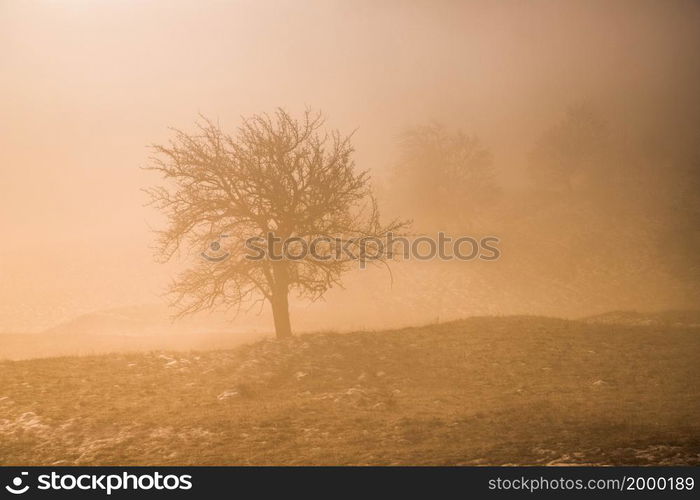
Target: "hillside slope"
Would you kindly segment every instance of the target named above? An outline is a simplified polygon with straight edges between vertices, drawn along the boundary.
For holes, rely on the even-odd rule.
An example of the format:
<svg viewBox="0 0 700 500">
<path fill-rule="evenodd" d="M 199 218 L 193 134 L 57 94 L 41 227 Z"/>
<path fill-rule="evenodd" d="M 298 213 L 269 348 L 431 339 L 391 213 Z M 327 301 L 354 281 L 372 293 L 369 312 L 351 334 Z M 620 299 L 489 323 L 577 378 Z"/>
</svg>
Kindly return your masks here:
<svg viewBox="0 0 700 500">
<path fill-rule="evenodd" d="M 535 317 L 480 318 L 394 331 L 302 335 L 284 343 L 268 340 L 226 351 L 128 354 L 0 362 L 0 465 L 215 464 L 700 464 L 700 332 L 693 327 L 595 324 Z"/>
<path fill-rule="evenodd" d="M 156 350 L 167 348 L 178 350 L 198 349 L 196 350 L 230 349 L 265 336 L 264 330 L 244 318 L 238 318 L 235 323 L 223 313 L 199 314 L 176 321 L 172 319 L 172 311 L 166 305 L 145 304 L 102 310 L 82 315 L 40 332 L 28 333 L 0 333 L 0 360 L 14 360 L 63 356 L 79 356 Z"/>
</svg>

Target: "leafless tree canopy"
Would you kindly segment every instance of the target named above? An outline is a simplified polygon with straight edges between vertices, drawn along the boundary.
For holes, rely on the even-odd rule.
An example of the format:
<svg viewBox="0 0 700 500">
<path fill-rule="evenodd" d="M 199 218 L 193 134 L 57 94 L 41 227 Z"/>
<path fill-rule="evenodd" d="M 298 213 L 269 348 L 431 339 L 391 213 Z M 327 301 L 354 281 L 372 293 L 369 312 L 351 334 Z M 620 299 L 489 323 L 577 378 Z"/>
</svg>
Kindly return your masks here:
<svg viewBox="0 0 700 500">
<path fill-rule="evenodd" d="M 611 181 L 610 155 L 609 140 L 606 122 L 587 105 L 582 104 L 568 108 L 565 119 L 544 133 L 530 153 L 530 174 L 537 188 L 570 193 L 575 190 L 596 188 Z"/>
<path fill-rule="evenodd" d="M 431 124 L 410 128 L 402 133 L 400 145 L 401 157 L 393 172 L 392 183 L 393 188 L 392 197 L 396 200 L 400 213 L 412 214 L 416 207 L 415 200 L 421 197 L 420 220 L 426 226 L 440 229 L 463 230 L 471 226 L 478 218 L 480 213 L 497 195 L 499 190 L 497 185 L 491 152 L 483 146 L 478 138 L 458 131 L 452 132 L 441 125 Z"/>
<path fill-rule="evenodd" d="M 317 299 L 332 286 L 340 283 L 341 274 L 351 265 L 348 259 L 256 260 L 247 259 L 246 241 L 255 237 L 267 239 L 270 234 L 281 240 L 333 238 L 350 241 L 360 237 L 380 237 L 403 226 L 398 220 L 381 225 L 376 203 L 370 191 L 368 172 L 355 170 L 351 138 L 336 131 L 325 132 L 322 113 L 307 110 L 299 121 L 280 108 L 272 115 L 263 114 L 244 119 L 235 136 L 228 135 L 214 122 L 205 118 L 193 135 L 175 129 L 175 136 L 168 145 L 156 145 L 150 169 L 162 174 L 164 185 L 149 189 L 152 201 L 167 217 L 168 227 L 159 233 L 159 255 L 167 261 L 182 248 L 198 253 L 223 234 L 227 235 L 225 245 L 232 257 L 218 263 L 202 260 L 180 275 L 170 287 L 181 315 L 219 306 L 239 308 L 242 304 L 268 300 L 272 305 L 277 335 L 282 338 L 291 334 L 288 306 L 288 293 L 293 290 L 301 296 Z M 325 247 L 319 246 L 317 252 L 329 254 L 334 250 L 330 242 Z"/>
</svg>

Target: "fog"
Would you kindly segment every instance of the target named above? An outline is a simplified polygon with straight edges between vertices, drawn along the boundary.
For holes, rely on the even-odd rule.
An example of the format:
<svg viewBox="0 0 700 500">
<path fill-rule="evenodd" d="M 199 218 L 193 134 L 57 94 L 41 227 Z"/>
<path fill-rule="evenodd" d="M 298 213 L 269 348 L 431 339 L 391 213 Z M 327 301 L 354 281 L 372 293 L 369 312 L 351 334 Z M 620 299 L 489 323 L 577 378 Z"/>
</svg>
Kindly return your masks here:
<svg viewBox="0 0 700 500">
<path fill-rule="evenodd" d="M 73 319 L 89 313 L 138 306 L 139 322 L 152 313 L 159 335 L 166 324 L 163 293 L 174 272 L 186 264 L 186 258 L 163 265 L 153 261 L 153 229 L 163 225 L 162 215 L 148 205 L 142 189 L 158 181 L 148 170 L 150 144 L 167 142 L 173 127 L 189 131 L 201 114 L 234 132 L 242 117 L 283 107 L 296 115 L 308 107 L 323 110 L 329 126 L 353 135 L 357 168 L 371 170 L 375 190 L 385 214 L 413 219 L 415 232 L 448 231 L 498 235 L 503 258 L 493 263 L 406 263 L 392 263 L 393 280 L 382 267 L 350 274 L 345 290 L 333 289 L 322 302 L 292 302 L 295 331 L 388 328 L 477 315 L 529 314 L 580 317 L 619 309 L 649 311 L 695 308 L 698 302 L 698 192 L 700 105 L 697 89 L 700 82 L 700 6 L 694 1 L 479 2 L 390 1 L 220 2 L 84 1 L 0 2 L 0 223 L 4 241 L 0 248 L 0 331 L 22 333 L 76 329 Z M 456 193 L 439 218 L 427 217 L 431 194 L 398 182 L 405 159 L 405 133 L 432 124 L 451 134 L 473 135 L 490 154 L 497 195 L 475 202 L 477 192 Z M 576 108 L 599 120 L 605 146 L 595 152 L 594 167 L 565 190 L 539 183 L 535 171 Z M 220 312 L 189 324 L 189 331 L 270 332 L 269 311 L 235 317 Z M 456 225 L 458 207 L 468 207 L 465 225 Z"/>
<path fill-rule="evenodd" d="M 0 0 L 0 353 L 0 466 L 213 466 L 218 465 L 537 466 L 700 466 L 700 119 L 700 1 L 677 0 Z M 194 475 L 137 476 L 109 475 L 105 483 L 111 490 L 215 488 Z M 635 472 L 635 476 L 580 484 L 613 490 L 631 487 L 693 489 L 693 477 L 676 477 L 669 483 Z M 578 488 L 582 474 L 549 482 L 538 471 L 531 488 Z M 42 484 L 24 472 L 0 482 L 17 494 Z M 56 474 L 54 489 L 83 488 L 69 474 Z M 492 491 L 495 478 L 468 485 Z"/>
</svg>

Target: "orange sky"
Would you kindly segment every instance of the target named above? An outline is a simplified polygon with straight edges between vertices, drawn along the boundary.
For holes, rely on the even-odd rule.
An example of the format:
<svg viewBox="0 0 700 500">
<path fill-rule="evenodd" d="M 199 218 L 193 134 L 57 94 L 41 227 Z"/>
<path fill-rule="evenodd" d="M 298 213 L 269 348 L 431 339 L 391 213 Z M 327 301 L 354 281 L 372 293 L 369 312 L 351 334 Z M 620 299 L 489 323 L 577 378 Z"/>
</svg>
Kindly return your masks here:
<svg viewBox="0 0 700 500">
<path fill-rule="evenodd" d="M 238 1 L 40 1 L 0 0 L 0 228 L 6 239 L 0 250 L 0 329 L 33 330 L 89 310 L 152 300 L 163 282 L 165 271 L 150 264 L 149 225 L 158 222 L 139 190 L 153 180 L 138 168 L 147 162 L 147 144 L 167 139 L 169 125 L 187 129 L 200 111 L 233 128 L 239 116 L 284 106 L 294 111 L 308 105 L 325 110 L 331 125 L 347 131 L 356 128 L 357 164 L 380 172 L 391 162 L 397 134 L 403 126 L 435 119 L 477 134 L 492 148 L 506 184 L 519 185 L 525 155 L 532 141 L 572 103 L 584 100 L 604 106 L 613 117 L 651 111 L 662 96 L 665 104 L 680 107 L 695 88 L 685 84 L 700 68 L 697 55 L 700 9 L 692 2 L 594 2 Z"/>
</svg>

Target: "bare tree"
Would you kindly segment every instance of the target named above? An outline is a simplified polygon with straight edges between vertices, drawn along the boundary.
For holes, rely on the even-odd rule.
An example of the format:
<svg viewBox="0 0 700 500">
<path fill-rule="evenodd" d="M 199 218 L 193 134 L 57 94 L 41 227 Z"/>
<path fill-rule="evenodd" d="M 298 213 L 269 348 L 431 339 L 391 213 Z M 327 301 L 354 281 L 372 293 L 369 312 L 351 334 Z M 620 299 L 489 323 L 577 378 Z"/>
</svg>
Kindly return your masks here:
<svg viewBox="0 0 700 500">
<path fill-rule="evenodd" d="M 159 257 L 168 261 L 183 247 L 198 252 L 224 235 L 228 258 L 217 262 L 203 259 L 177 277 L 170 288 L 179 316 L 219 306 L 240 309 L 241 305 L 270 302 L 277 338 L 285 338 L 292 334 L 287 297 L 292 289 L 302 297 L 317 299 L 340 280 L 342 273 L 348 269 L 353 259 L 334 252 L 340 240 L 360 252 L 368 252 L 367 246 L 357 244 L 361 238 L 380 238 L 404 225 L 400 220 L 381 225 L 376 203 L 370 189 L 368 171 L 355 171 L 351 138 L 336 131 L 323 132 L 324 119 L 321 113 L 307 110 L 299 121 L 280 108 L 272 115 L 263 114 L 244 119 L 235 136 L 226 135 L 213 121 L 203 119 L 194 135 L 175 130 L 175 137 L 166 145 L 152 146 L 156 153 L 147 169 L 161 173 L 166 184 L 148 190 L 153 204 L 167 216 L 168 227 L 159 233 Z M 271 259 L 272 254 L 281 255 L 284 245 L 292 240 L 297 244 L 316 241 L 315 253 L 319 258 Z M 251 259 L 249 243 L 255 239 L 269 243 L 264 259 Z M 391 255 L 374 246 L 373 260 L 385 262 Z"/>
<path fill-rule="evenodd" d="M 409 213 L 416 208 L 416 201 L 421 200 L 420 220 L 424 225 L 441 229 L 462 230 L 474 224 L 479 218 L 484 208 L 497 196 L 499 191 L 496 180 L 492 154 L 481 143 L 477 137 L 467 135 L 459 131 L 452 132 L 440 125 L 434 124 L 410 128 L 401 135 L 400 149 L 401 157 L 393 172 L 392 189 L 401 213 Z"/>
<path fill-rule="evenodd" d="M 611 182 L 611 177 L 618 169 L 610 169 L 610 146 L 606 122 L 594 112 L 590 106 L 582 104 L 569 108 L 564 119 L 559 123 L 545 132 L 535 145 L 529 156 L 529 166 L 530 174 L 537 187 L 549 190 L 570 193 L 578 186 L 597 188 Z"/>
</svg>

